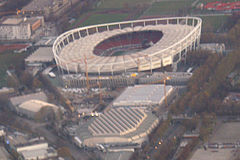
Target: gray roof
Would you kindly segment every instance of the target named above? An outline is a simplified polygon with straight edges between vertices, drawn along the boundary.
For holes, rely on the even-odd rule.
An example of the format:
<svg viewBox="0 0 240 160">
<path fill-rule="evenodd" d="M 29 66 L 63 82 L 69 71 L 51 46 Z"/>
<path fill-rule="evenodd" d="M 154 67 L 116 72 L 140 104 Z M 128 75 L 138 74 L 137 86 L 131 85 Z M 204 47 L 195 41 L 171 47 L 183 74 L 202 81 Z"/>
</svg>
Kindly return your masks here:
<svg viewBox="0 0 240 160">
<path fill-rule="evenodd" d="M 42 62 L 51 62 L 53 60 L 54 56 L 52 52 L 52 48 L 50 47 L 41 47 L 39 48 L 32 54 L 25 59 L 25 62 L 29 63 Z"/>
<path fill-rule="evenodd" d="M 39 92 L 35 93 L 25 95 L 19 96 L 18 96 L 10 98 L 10 101 L 12 105 L 17 106 L 23 103 L 24 102 L 31 100 L 34 100 L 47 101 L 47 97 L 45 93 L 43 92 Z"/>
<path fill-rule="evenodd" d="M 125 106 L 144 105 L 148 105 L 161 104 L 164 98 L 164 85 L 160 84 L 161 85 L 137 85 L 133 87 L 129 87 L 113 102 L 113 106 Z M 168 85 L 167 87 L 166 85 L 166 93 L 167 95 L 171 92 L 173 87 Z"/>
</svg>

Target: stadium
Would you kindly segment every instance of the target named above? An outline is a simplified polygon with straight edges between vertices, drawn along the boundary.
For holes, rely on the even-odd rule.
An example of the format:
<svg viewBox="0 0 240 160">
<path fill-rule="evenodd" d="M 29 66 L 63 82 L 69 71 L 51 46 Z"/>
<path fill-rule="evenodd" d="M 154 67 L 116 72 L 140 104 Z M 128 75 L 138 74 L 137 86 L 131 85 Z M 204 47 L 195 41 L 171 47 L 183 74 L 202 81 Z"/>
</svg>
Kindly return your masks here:
<svg viewBox="0 0 240 160">
<path fill-rule="evenodd" d="M 53 51 L 56 63 L 61 72 L 70 74 L 87 72 L 100 75 L 104 73 L 115 74 L 130 71 L 147 71 L 156 69 L 170 65 L 175 66 L 186 56 L 187 51 L 196 49 L 200 43 L 200 39 L 202 20 L 196 17 L 173 17 L 169 18 L 164 18 L 146 19 L 120 22 L 96 25 L 95 25 L 74 29 L 64 33 L 57 38 L 53 46 Z"/>
</svg>

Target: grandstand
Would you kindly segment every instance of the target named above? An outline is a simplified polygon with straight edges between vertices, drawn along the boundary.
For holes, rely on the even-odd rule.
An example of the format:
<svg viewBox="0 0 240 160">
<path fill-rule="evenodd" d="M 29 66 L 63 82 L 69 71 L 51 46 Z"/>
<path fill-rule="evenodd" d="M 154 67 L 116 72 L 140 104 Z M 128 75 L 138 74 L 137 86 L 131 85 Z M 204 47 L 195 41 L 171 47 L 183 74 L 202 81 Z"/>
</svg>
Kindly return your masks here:
<svg viewBox="0 0 240 160">
<path fill-rule="evenodd" d="M 208 10 L 221 11 L 230 11 L 234 12 L 238 11 L 239 13 L 240 9 L 240 3 L 239 1 L 233 2 L 229 2 L 225 3 L 219 1 L 213 2 L 208 3 L 203 7 Z"/>
<path fill-rule="evenodd" d="M 64 73 L 78 73 L 85 72 L 87 67 L 88 73 L 95 73 L 99 74 L 106 73 L 126 72 L 130 70 L 133 71 L 142 71 L 151 70 L 170 65 L 175 65 L 182 60 L 188 50 L 193 50 L 198 46 L 200 41 L 201 25 L 202 22 L 200 18 L 192 17 L 174 17 L 168 18 L 149 19 L 129 21 L 90 26 L 74 29 L 60 35 L 56 40 L 53 46 L 53 51 L 56 62 L 60 70 Z"/>
</svg>

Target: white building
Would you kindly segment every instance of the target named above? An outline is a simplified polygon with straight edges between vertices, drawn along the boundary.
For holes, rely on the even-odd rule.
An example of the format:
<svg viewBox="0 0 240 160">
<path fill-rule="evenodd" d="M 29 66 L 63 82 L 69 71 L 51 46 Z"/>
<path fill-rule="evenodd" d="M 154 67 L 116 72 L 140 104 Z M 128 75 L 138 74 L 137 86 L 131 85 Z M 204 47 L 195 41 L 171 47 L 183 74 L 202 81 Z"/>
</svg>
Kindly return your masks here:
<svg viewBox="0 0 240 160">
<path fill-rule="evenodd" d="M 44 25 L 44 18 L 42 17 L 25 18 L 13 17 L 8 17 L 6 18 L 2 18 L 0 21 L 0 40 L 26 40 L 30 39 L 32 34 L 40 27 Z"/>
<path fill-rule="evenodd" d="M 0 126 L 0 137 L 5 136 L 6 132 L 5 134 L 5 127 L 4 126 Z"/>
<path fill-rule="evenodd" d="M 202 43 L 201 45 L 200 43 L 199 49 L 203 50 L 207 50 L 213 53 L 217 53 L 222 54 L 226 51 L 225 48 L 225 44 L 221 43 Z"/>
<path fill-rule="evenodd" d="M 43 92 L 36 92 L 38 93 L 34 93 L 23 95 L 10 98 L 10 101 L 11 105 L 15 107 L 21 104 L 26 101 L 34 99 L 37 100 L 43 101 L 47 101 L 47 97 L 45 93 Z"/>
<path fill-rule="evenodd" d="M 93 147 L 97 147 L 102 144 L 124 146 L 129 144 L 134 145 L 138 144 L 139 145 L 148 139 L 148 136 L 151 132 L 159 123 L 159 119 L 154 115 L 150 112 L 146 112 L 142 109 L 120 108 L 112 108 L 107 112 L 103 114 L 84 124 L 79 124 L 76 130 L 76 136 L 79 140 L 83 146 Z"/>
<path fill-rule="evenodd" d="M 32 75 L 36 75 L 38 71 L 42 69 L 44 64 L 46 64 L 46 65 L 52 62 L 54 58 L 53 51 L 52 53 L 52 48 L 50 47 L 41 47 L 39 48 L 29 56 L 25 59 L 25 64 L 27 69 L 29 73 L 32 73 Z"/>
<path fill-rule="evenodd" d="M 27 116 L 29 118 L 34 118 L 37 112 L 38 113 L 42 108 L 47 107 L 51 107 L 55 113 L 58 109 L 58 107 L 56 105 L 48 103 L 43 101 L 37 100 L 28 100 L 30 101 L 26 101 L 21 104 L 17 107 L 17 112 L 18 114 Z"/>
<path fill-rule="evenodd" d="M 165 93 L 167 97 L 168 96 L 172 93 L 173 89 L 173 87 L 169 85 L 166 86 L 166 94 L 164 90 L 164 85 L 160 84 L 161 85 L 141 85 L 131 86 L 125 89 L 123 93 L 113 102 L 113 106 L 115 107 L 120 106 L 127 106 L 136 107 L 143 106 L 143 107 L 147 106 L 156 105 L 160 105 L 164 102 L 165 98 Z"/>
</svg>

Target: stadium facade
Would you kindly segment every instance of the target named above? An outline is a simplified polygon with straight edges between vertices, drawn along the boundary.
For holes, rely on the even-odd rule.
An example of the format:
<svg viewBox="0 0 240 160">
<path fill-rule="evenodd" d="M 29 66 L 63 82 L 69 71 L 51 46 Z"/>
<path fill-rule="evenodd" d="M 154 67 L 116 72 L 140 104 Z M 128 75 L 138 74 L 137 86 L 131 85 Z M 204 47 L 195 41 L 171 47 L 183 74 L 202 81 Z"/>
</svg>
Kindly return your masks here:
<svg viewBox="0 0 240 160">
<path fill-rule="evenodd" d="M 174 66 L 186 57 L 187 51 L 196 49 L 199 46 L 200 40 L 202 20 L 196 17 L 172 17 L 170 18 L 161 18 L 137 20 L 96 25 L 95 25 L 74 29 L 64 33 L 57 38 L 53 46 L 53 51 L 56 63 L 58 67 L 62 72 L 71 73 L 80 73 L 84 72 L 101 74 L 104 73 L 109 73 L 113 74 L 117 72 L 138 71 L 143 71 L 155 69 L 170 65 Z"/>
</svg>

